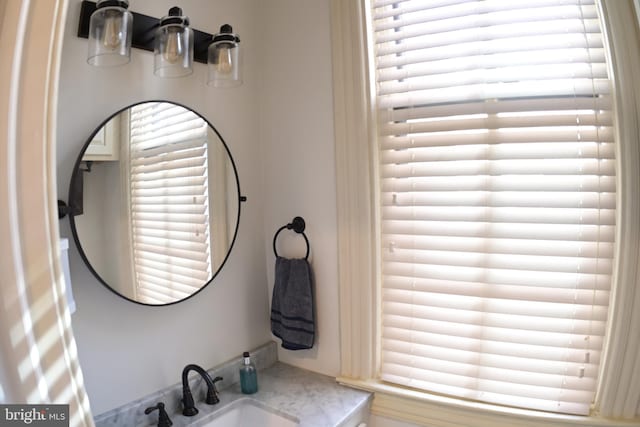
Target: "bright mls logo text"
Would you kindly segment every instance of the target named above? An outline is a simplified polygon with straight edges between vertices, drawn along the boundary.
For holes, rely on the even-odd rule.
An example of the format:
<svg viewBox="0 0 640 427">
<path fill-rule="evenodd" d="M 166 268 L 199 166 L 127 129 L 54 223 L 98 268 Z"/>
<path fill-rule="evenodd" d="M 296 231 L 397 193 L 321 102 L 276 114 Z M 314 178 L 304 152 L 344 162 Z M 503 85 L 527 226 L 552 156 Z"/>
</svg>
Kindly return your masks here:
<svg viewBox="0 0 640 427">
<path fill-rule="evenodd" d="M 68 426 L 68 405 L 1 405 L 2 410 L 0 414 L 2 414 L 0 425 L 4 426 L 17 425 L 49 426 Z"/>
</svg>

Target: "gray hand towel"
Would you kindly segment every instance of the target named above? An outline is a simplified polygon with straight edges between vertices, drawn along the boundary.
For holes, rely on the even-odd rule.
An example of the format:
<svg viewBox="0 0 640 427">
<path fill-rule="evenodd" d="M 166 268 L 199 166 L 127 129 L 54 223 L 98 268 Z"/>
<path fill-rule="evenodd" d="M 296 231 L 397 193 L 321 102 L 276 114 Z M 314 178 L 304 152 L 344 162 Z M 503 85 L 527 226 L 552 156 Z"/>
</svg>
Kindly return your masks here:
<svg viewBox="0 0 640 427">
<path fill-rule="evenodd" d="M 309 349 L 313 346 L 315 334 L 314 303 L 313 299 L 312 276 L 310 265 L 306 259 L 291 259 L 276 257 L 275 280 L 272 297 L 271 318 L 271 325 L 272 333 L 282 340 L 282 347 L 291 350 Z"/>
</svg>

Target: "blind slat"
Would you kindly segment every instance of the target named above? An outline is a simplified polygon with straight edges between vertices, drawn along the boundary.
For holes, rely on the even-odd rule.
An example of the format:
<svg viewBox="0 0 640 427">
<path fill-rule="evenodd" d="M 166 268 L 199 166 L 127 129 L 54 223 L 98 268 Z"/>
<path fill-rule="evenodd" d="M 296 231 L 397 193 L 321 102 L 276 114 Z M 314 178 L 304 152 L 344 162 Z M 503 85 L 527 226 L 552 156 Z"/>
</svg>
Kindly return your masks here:
<svg viewBox="0 0 640 427">
<path fill-rule="evenodd" d="M 402 179 L 392 178 L 385 178 L 380 181 L 383 192 L 437 191 L 475 191 L 480 190 L 503 191 L 544 191 L 548 192 L 563 191 L 579 191 L 583 189 L 587 191 L 616 192 L 616 183 L 614 177 L 593 175 L 565 176 L 560 180 L 552 176 L 537 176 L 534 181 L 529 176 L 513 175 L 505 175 L 501 176 L 473 176 L 421 177 L 417 179 L 407 177 Z M 383 163 L 404 163 L 409 161 L 408 154 L 401 151 L 385 151 L 381 153 Z M 424 154 L 417 160 L 425 161 L 428 154 Z"/>
<path fill-rule="evenodd" d="M 425 191 L 410 193 L 393 193 L 385 195 L 381 201 L 383 206 L 389 205 L 402 206 L 406 205 L 415 206 L 447 206 L 454 207 L 469 206 L 512 207 L 555 208 L 606 209 L 615 209 L 616 203 L 615 193 L 608 193 L 589 191 L 582 192 L 544 191 L 537 192 L 533 191 L 520 192 L 504 191 L 460 191 L 455 192 L 439 191 Z"/>
<path fill-rule="evenodd" d="M 417 350 L 411 350 L 412 346 L 419 348 L 421 353 L 429 355 L 430 357 L 447 359 L 449 351 L 458 352 L 462 355 L 472 355 L 479 357 L 486 355 L 494 360 L 508 361 L 512 364 L 523 363 L 522 370 L 531 371 L 533 366 L 540 366 L 544 363 L 546 372 L 550 372 L 567 363 L 577 368 L 585 362 L 585 348 L 573 349 L 567 349 L 565 345 L 561 347 L 540 346 L 524 344 L 497 342 L 480 339 L 452 339 L 447 336 L 397 329 L 392 332 L 396 339 L 387 339 L 385 343 L 387 349 L 392 352 L 399 352 L 410 353 Z M 588 348 L 590 363 L 599 364 L 601 354 Z M 442 348 L 447 348 L 446 352 L 442 352 Z"/>
<path fill-rule="evenodd" d="M 578 159 L 545 159 L 477 160 L 466 160 L 409 164 L 382 165 L 381 170 L 381 177 L 442 176 L 479 175 L 555 175 L 559 177 L 567 175 L 602 175 L 615 176 L 615 163 L 606 159 Z"/>
<path fill-rule="evenodd" d="M 471 14 L 484 14 L 497 11 L 505 11 L 512 10 L 521 11 L 534 8 L 547 8 L 551 7 L 556 8 L 563 7 L 564 13 L 556 12 L 551 15 L 556 18 L 560 15 L 566 14 L 566 6 L 576 6 L 576 0 L 519 0 L 518 5 L 505 1 L 490 0 L 477 4 L 463 4 L 460 0 L 429 1 L 430 5 L 425 5 L 427 0 L 417 1 L 403 1 L 377 0 L 373 2 L 375 19 L 379 19 L 405 15 L 416 12 L 433 20 L 437 21 L 458 16 L 467 16 Z M 593 0 L 585 0 L 579 4 L 585 6 L 594 4 Z M 394 8 L 382 8 L 393 4 Z M 532 20 L 530 15 L 528 20 Z"/>
<path fill-rule="evenodd" d="M 168 204 L 146 203 L 143 202 L 139 204 L 136 210 L 139 213 L 161 213 L 168 216 L 175 214 L 195 214 L 204 215 L 207 213 L 207 209 L 206 205 L 194 203 L 188 204 Z"/>
<path fill-rule="evenodd" d="M 542 374 L 534 375 L 527 375 L 521 372 L 499 372 L 487 367 L 478 368 L 477 366 L 457 365 L 445 362 L 432 361 L 430 361 L 431 369 L 406 368 L 406 365 L 388 364 L 382 366 L 392 373 L 397 372 L 407 376 L 409 380 L 422 380 L 462 388 L 469 387 L 469 391 L 476 390 L 482 394 L 491 392 L 503 394 L 507 394 L 512 397 L 522 397 L 543 400 L 550 399 L 554 400 L 561 397 L 563 402 L 572 403 L 581 403 L 591 395 L 590 391 L 570 388 L 571 379 L 565 381 L 562 388 L 563 378 L 555 378 L 555 381 L 540 385 Z M 593 378 L 583 377 L 581 382 L 585 384 L 580 388 L 589 388 L 594 386 Z M 519 379 L 532 381 L 525 389 L 515 380 Z"/>
<path fill-rule="evenodd" d="M 446 104 L 430 106 L 411 106 L 411 108 L 395 109 L 387 109 L 378 111 L 378 116 L 381 123 L 398 122 L 405 120 L 429 118 L 433 120 L 442 117 L 453 117 L 457 116 L 464 119 L 470 115 L 481 113 L 498 115 L 507 113 L 526 114 L 532 115 L 550 112 L 569 115 L 576 111 L 581 112 L 587 110 L 593 113 L 594 111 L 611 109 L 612 98 L 607 95 L 600 95 L 596 97 L 591 96 L 585 97 L 566 97 L 531 99 L 505 99 L 498 102 L 494 100 L 489 100 L 467 103 Z"/>
<path fill-rule="evenodd" d="M 516 315 L 508 313 L 496 313 L 489 311 L 477 311 L 422 304 L 419 308 L 420 300 L 414 296 L 415 304 L 411 304 L 388 301 L 384 303 L 383 308 L 385 315 L 392 315 L 401 316 L 409 311 L 411 319 L 422 318 L 431 320 L 452 322 L 468 325 L 471 329 L 489 327 L 504 328 L 509 325 L 508 329 L 532 331 L 581 335 L 598 334 L 604 334 L 604 320 L 606 320 L 606 313 L 603 320 L 593 319 L 584 320 L 573 317 L 568 318 L 558 317 L 536 316 L 532 306 L 532 313 L 527 315 Z M 567 315 L 571 316 L 571 312 L 567 311 Z M 480 301 L 489 304 L 486 300 Z"/>
<path fill-rule="evenodd" d="M 203 197 L 202 195 L 204 191 L 203 188 L 204 182 L 200 185 L 192 184 L 188 182 L 182 182 L 178 184 L 185 184 L 183 185 L 178 185 L 171 187 L 165 187 L 160 185 L 154 186 L 146 186 L 149 188 L 131 188 L 131 197 L 170 197 L 177 196 L 181 197 L 185 196 L 196 197 Z"/>
<path fill-rule="evenodd" d="M 560 271 L 554 271 L 499 268 L 488 268 L 472 266 L 434 264 L 387 261 L 382 267 L 385 274 L 398 275 L 409 277 L 415 277 L 486 283 L 490 285 L 496 284 L 507 285 L 538 286 L 542 288 L 551 287 L 598 290 L 609 290 L 611 278 L 609 274 L 596 274 L 572 273 Z"/>
<path fill-rule="evenodd" d="M 185 188 L 185 190 L 180 189 L 178 194 L 182 194 L 185 191 L 195 190 L 204 195 L 207 178 L 204 176 L 193 175 L 195 176 L 180 177 L 176 177 L 164 180 L 165 179 L 160 179 L 151 181 L 143 179 L 132 179 L 132 191 L 147 189 L 164 189 L 168 195 L 171 187 L 176 187 Z"/>
<path fill-rule="evenodd" d="M 206 159 L 202 156 L 160 162 L 156 164 L 134 167 L 132 168 L 132 172 L 136 174 L 136 180 L 150 180 L 166 178 L 172 178 L 178 176 L 202 176 L 206 170 L 204 166 Z"/>
<path fill-rule="evenodd" d="M 181 232 L 201 234 L 206 232 L 207 229 L 206 224 L 184 223 L 167 223 L 162 221 L 144 220 L 137 220 L 135 224 L 139 229 L 155 230 L 159 232 Z"/>
<path fill-rule="evenodd" d="M 426 278 L 418 278 L 406 276 L 387 274 L 385 282 L 385 290 L 396 290 L 413 291 L 418 293 L 439 294 L 444 294 L 452 296 L 469 296 L 481 290 L 484 298 L 535 302 L 543 302 L 561 304 L 591 304 L 603 306 L 607 306 L 611 293 L 607 290 L 594 290 L 586 287 L 582 289 L 578 288 L 564 288 L 551 286 L 545 287 L 535 286 L 528 286 L 521 284 L 506 285 L 502 284 L 490 284 L 490 286 L 482 282 L 473 282 Z"/>
<path fill-rule="evenodd" d="M 527 238 L 535 240 L 598 240 L 612 242 L 614 234 L 615 214 L 613 210 L 580 209 L 520 208 L 506 208 L 466 207 L 462 209 L 451 209 L 446 207 L 414 206 L 409 207 L 389 206 L 382 209 L 383 213 L 387 213 L 383 219 L 382 226 L 384 231 L 403 234 L 424 234 L 462 236 L 484 236 L 490 229 L 493 237 L 502 237 Z"/>
<path fill-rule="evenodd" d="M 197 139 L 188 140 L 175 143 L 162 145 L 153 149 L 137 150 L 131 153 L 132 155 L 132 165 L 136 166 L 157 160 L 178 158 L 184 154 L 191 156 L 194 150 L 201 155 L 204 154 L 201 149 L 204 145 L 202 138 L 195 138 Z"/>
<path fill-rule="evenodd" d="M 602 127 L 598 129 L 580 129 L 574 128 L 556 129 L 537 132 L 533 129 L 522 129 L 494 131 L 484 130 L 479 130 L 463 132 L 442 132 L 431 134 L 419 134 L 407 136 L 380 136 L 381 149 L 406 149 L 417 147 L 456 146 L 477 144 L 484 145 L 492 145 L 508 143 L 546 143 L 550 142 L 557 143 L 569 142 L 574 143 L 579 139 L 586 142 L 614 143 L 614 133 L 612 127 Z"/>
<path fill-rule="evenodd" d="M 449 373 L 466 372 L 477 374 L 477 378 L 498 381 L 510 382 L 510 378 L 525 377 L 530 384 L 541 387 L 562 388 L 578 391 L 589 391 L 594 385 L 597 367 L 592 364 L 559 362 L 555 363 L 536 362 L 529 359 L 521 360 L 517 358 L 513 358 L 450 350 L 449 359 L 444 359 L 435 351 L 427 347 L 413 348 L 416 354 L 414 367 L 426 370 L 436 370 Z M 384 363 L 404 365 L 409 361 L 405 351 L 410 349 L 404 347 L 405 352 L 389 352 Z M 566 376 L 567 372 L 579 372 L 583 368 L 586 374 L 581 378 Z M 479 359 L 484 359 L 484 368 L 477 368 L 475 362 Z"/>
<path fill-rule="evenodd" d="M 482 341 L 535 346 L 564 348 L 593 351 L 601 349 L 602 343 L 602 337 L 593 336 L 586 344 L 583 335 L 576 335 L 564 333 L 552 333 L 532 330 L 525 333 L 520 329 L 488 327 L 483 327 L 481 337 Z M 478 339 L 479 329 L 463 323 L 446 322 L 424 319 L 414 319 L 404 316 L 385 316 L 383 334 L 395 338 L 395 330 L 407 330 L 417 334 L 423 333 L 440 335 L 458 340 L 471 339 Z"/>
<path fill-rule="evenodd" d="M 487 84 L 473 84 L 408 92 L 403 92 L 380 96 L 378 104 L 380 108 L 397 108 L 417 105 L 421 106 L 432 104 L 475 101 L 485 99 L 496 99 L 517 97 L 521 98 L 536 97 L 543 93 L 547 96 L 557 97 L 561 96 L 568 97 L 591 96 L 595 93 L 609 95 L 610 89 L 608 80 L 600 79 L 573 79 L 535 80 Z M 401 66 L 405 64 L 399 63 L 391 66 Z"/>
<path fill-rule="evenodd" d="M 190 267 L 182 267 L 172 263 L 169 269 L 165 262 L 159 262 L 155 261 L 150 257 L 146 257 L 138 261 L 138 266 L 146 268 L 150 270 L 154 270 L 168 274 L 175 280 L 175 277 L 179 276 L 184 277 L 196 278 L 202 281 L 202 283 L 206 282 L 209 278 L 208 274 L 202 272 L 201 263 L 199 264 L 192 263 Z"/>
<path fill-rule="evenodd" d="M 614 247 L 613 243 L 609 243 L 598 241 L 589 242 L 581 241 L 553 241 L 507 238 L 488 238 L 447 236 L 395 235 L 391 234 L 384 236 L 382 243 L 384 247 L 391 247 L 395 249 L 433 250 L 448 250 L 452 251 L 480 253 L 487 251 L 494 254 L 535 255 L 569 257 L 574 256 L 595 257 L 599 254 L 606 256 L 613 257 Z"/>
<path fill-rule="evenodd" d="M 171 283 L 175 285 L 178 284 L 189 287 L 193 290 L 199 289 L 203 283 L 201 278 L 189 276 L 183 276 L 179 274 L 169 272 L 163 269 L 157 269 L 144 266 L 137 266 L 136 272 L 140 275 L 140 279 L 144 279 L 146 274 L 148 282 L 152 282 L 148 278 L 152 277 L 156 280 L 164 280 L 166 281 L 161 283 Z M 140 288 L 144 287 L 144 281 L 138 284 Z"/>
<path fill-rule="evenodd" d="M 132 220 L 135 227 L 138 220 L 147 221 L 154 221 L 160 224 L 165 223 L 165 224 L 178 223 L 190 224 L 194 223 L 199 224 L 204 224 L 207 220 L 207 215 L 201 214 L 175 213 L 164 213 L 142 212 L 132 212 Z"/>
<path fill-rule="evenodd" d="M 206 271 L 207 267 L 206 261 L 199 261 L 191 259 L 186 259 L 174 257 L 169 256 L 165 254 L 158 254 L 147 252 L 144 258 L 146 262 L 153 262 L 160 263 L 164 265 L 169 263 L 174 266 L 189 269 L 193 271 Z"/>
<path fill-rule="evenodd" d="M 482 28 L 465 28 L 446 32 L 446 37 L 435 37 L 430 33 L 422 34 L 418 33 L 409 38 L 395 36 L 402 40 L 402 43 L 388 43 L 388 37 L 395 35 L 389 32 L 379 33 L 380 44 L 377 48 L 378 55 L 385 55 L 398 50 L 399 46 L 408 43 L 421 43 L 424 48 L 438 46 L 449 43 L 460 43 L 485 40 L 491 40 L 509 37 L 517 37 L 537 35 L 549 35 L 553 34 L 561 37 L 567 34 L 574 34 L 584 32 L 588 34 L 599 34 L 599 24 L 597 19 L 587 19 L 581 20 L 573 18 L 564 19 L 548 20 L 543 19 L 515 24 L 508 23 Z M 414 30 L 430 31 L 427 26 L 421 27 Z"/>
<path fill-rule="evenodd" d="M 558 18 L 592 19 L 597 17 L 597 11 L 592 1 L 585 0 L 581 5 L 574 1 L 559 4 L 555 2 L 546 7 L 531 7 L 542 3 L 531 3 L 519 1 L 517 5 L 507 2 L 490 1 L 482 2 L 469 2 L 454 4 L 449 7 L 433 8 L 426 5 L 415 12 L 404 13 L 402 8 L 388 18 L 375 22 L 376 33 L 421 24 L 429 24 L 432 32 L 444 32 L 462 28 L 481 28 L 505 23 L 526 22 Z M 404 34 L 403 39 L 410 38 Z M 386 10 L 394 11 L 393 7 Z"/>
<path fill-rule="evenodd" d="M 150 252 L 155 254 L 178 258 L 182 258 L 186 260 L 193 260 L 202 262 L 206 262 L 208 258 L 208 254 L 197 250 L 193 250 L 165 247 L 167 246 L 161 246 L 150 244 L 138 243 L 134 243 L 134 248 L 136 251 L 134 257 L 144 258 L 146 253 Z"/>
<path fill-rule="evenodd" d="M 203 252 L 207 250 L 206 235 L 200 235 L 192 234 L 188 240 L 181 240 L 177 239 L 175 240 L 164 237 L 151 236 L 145 235 L 137 239 L 137 243 L 162 247 L 165 247 L 169 249 L 188 250 L 193 251 Z"/>
<path fill-rule="evenodd" d="M 430 119 L 419 122 L 391 123 L 383 123 L 381 127 L 382 133 L 388 135 L 397 135 L 432 132 L 447 132 L 478 129 L 491 129 L 495 130 L 507 128 L 533 128 L 540 127 L 539 132 L 552 132 L 554 127 L 575 127 L 576 140 L 580 134 L 581 128 L 575 126 L 612 126 L 611 112 L 592 113 L 588 112 L 572 112 L 568 114 L 551 113 L 546 115 L 540 114 L 525 116 L 497 116 L 480 114 L 479 117 L 452 117 L 448 119 L 440 119 L 436 120 Z"/>
<path fill-rule="evenodd" d="M 183 196 L 176 196 L 172 197 L 160 196 L 135 196 L 131 198 L 133 202 L 139 205 L 190 205 L 201 206 L 205 204 L 206 200 L 205 196 L 192 196 L 187 195 Z"/>
</svg>

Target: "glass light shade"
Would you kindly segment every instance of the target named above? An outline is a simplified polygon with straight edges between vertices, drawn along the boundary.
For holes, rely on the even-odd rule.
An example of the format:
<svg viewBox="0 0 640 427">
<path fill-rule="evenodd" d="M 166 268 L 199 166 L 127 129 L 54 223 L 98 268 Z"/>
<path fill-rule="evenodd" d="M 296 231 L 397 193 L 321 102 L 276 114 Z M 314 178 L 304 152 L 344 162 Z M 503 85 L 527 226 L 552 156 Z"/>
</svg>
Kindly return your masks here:
<svg viewBox="0 0 640 427">
<path fill-rule="evenodd" d="M 233 33 L 231 25 L 223 25 L 219 33 L 214 36 L 213 40 L 208 49 L 208 77 L 207 84 L 216 87 L 232 87 L 242 85 L 240 41 L 239 37 Z"/>
<path fill-rule="evenodd" d="M 160 27 L 156 30 L 154 44 L 154 72 L 157 76 L 166 78 L 181 77 L 192 74 L 193 70 L 193 53 L 194 51 L 193 32 L 189 26 L 189 21 L 187 17 L 182 16 L 182 12 L 180 8 L 174 7 L 169 12 L 169 16 L 163 18 L 160 22 Z"/>
<path fill-rule="evenodd" d="M 92 65 L 103 67 L 123 65 L 130 62 L 130 55 L 132 34 L 133 16 L 128 10 L 128 0 L 102 0 L 97 2 L 96 9 L 90 17 L 90 23 L 87 62 Z"/>
</svg>

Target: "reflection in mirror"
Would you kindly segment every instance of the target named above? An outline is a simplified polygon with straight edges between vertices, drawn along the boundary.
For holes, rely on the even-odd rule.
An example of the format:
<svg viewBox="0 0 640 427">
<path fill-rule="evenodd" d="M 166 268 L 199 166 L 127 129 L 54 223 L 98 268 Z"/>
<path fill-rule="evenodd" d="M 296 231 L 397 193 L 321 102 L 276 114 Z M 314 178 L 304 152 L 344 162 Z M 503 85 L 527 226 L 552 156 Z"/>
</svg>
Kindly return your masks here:
<svg viewBox="0 0 640 427">
<path fill-rule="evenodd" d="M 235 166 L 226 145 L 214 128 L 198 114 L 182 106 L 166 102 L 146 102 L 129 107 L 115 115 L 98 128 L 80 156 L 72 177 L 70 199 L 72 230 L 81 255 L 96 277 L 113 291 L 134 302 L 153 305 L 171 304 L 192 296 L 212 280 L 224 263 L 231 249 L 237 230 L 240 208 L 239 186 Z"/>
</svg>

